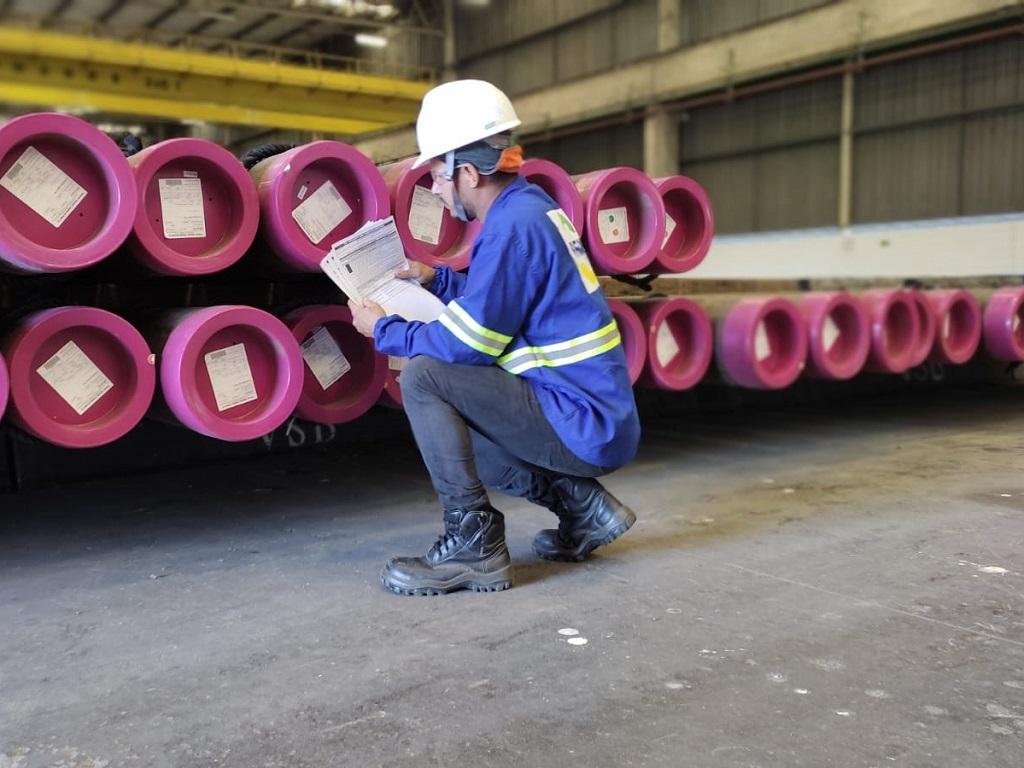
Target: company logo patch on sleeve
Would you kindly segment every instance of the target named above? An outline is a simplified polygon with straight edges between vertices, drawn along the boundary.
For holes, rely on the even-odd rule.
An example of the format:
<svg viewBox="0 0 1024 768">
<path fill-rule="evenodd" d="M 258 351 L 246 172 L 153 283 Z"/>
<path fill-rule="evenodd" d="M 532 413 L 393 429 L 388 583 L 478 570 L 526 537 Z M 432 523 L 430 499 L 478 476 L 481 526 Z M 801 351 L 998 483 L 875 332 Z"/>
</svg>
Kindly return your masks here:
<svg viewBox="0 0 1024 768">
<path fill-rule="evenodd" d="M 547 212 L 548 218 L 553 222 L 564 242 L 579 272 L 582 281 L 588 293 L 592 293 L 600 289 L 600 284 L 590 262 L 589 257 L 579 235 L 565 213 L 560 209 L 555 209 Z"/>
</svg>

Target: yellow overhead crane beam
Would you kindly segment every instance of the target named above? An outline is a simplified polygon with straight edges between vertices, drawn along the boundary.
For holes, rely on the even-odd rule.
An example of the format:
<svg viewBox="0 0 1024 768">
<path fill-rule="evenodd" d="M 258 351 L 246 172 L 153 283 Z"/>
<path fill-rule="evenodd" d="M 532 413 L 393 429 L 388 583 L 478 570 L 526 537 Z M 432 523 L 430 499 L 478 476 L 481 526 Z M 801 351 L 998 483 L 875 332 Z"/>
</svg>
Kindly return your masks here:
<svg viewBox="0 0 1024 768">
<path fill-rule="evenodd" d="M 180 49 L 47 32 L 36 29 L 0 26 L 0 102 L 178 120 L 192 120 L 354 136 L 414 122 L 422 96 L 432 84 L 377 76 L 195 52 Z"/>
</svg>

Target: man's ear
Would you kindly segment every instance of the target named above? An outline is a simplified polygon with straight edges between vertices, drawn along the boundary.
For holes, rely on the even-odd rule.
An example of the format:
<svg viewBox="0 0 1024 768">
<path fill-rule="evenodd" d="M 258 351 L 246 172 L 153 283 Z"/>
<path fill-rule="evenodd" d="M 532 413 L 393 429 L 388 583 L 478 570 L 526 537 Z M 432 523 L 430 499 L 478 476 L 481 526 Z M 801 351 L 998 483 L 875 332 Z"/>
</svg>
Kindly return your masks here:
<svg viewBox="0 0 1024 768">
<path fill-rule="evenodd" d="M 470 187 L 475 189 L 480 185 L 481 176 L 477 168 L 471 164 L 468 164 L 462 167 L 467 181 Z"/>
</svg>

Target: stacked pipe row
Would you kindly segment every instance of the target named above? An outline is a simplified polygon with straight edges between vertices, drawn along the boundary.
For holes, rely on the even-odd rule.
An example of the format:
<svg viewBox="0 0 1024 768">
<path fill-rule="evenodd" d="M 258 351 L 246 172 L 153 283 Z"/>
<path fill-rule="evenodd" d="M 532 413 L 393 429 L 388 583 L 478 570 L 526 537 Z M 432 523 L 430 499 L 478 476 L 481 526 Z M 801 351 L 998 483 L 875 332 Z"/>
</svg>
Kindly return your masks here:
<svg viewBox="0 0 1024 768">
<path fill-rule="evenodd" d="M 639 385 L 678 391 L 691 388 L 704 378 L 715 359 L 719 375 L 728 383 L 747 388 L 773 390 L 788 387 L 802 375 L 820 379 L 847 380 L 862 372 L 900 374 L 927 361 L 959 365 L 971 360 L 983 342 L 988 357 L 1006 362 L 1024 362 L 1024 287 L 1005 287 L 988 294 L 984 307 L 974 293 L 960 288 L 936 290 L 879 289 L 853 294 L 839 291 L 761 297 L 702 296 L 636 300 L 613 299 L 609 302 L 619 326 L 631 380 Z"/>
</svg>

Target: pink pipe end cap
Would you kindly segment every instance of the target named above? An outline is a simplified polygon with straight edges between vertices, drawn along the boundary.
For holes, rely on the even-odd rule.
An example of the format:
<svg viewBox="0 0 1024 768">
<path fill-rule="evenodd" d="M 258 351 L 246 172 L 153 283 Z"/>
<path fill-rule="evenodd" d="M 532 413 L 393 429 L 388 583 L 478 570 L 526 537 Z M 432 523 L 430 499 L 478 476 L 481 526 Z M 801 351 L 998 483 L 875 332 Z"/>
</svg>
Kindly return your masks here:
<svg viewBox="0 0 1024 768">
<path fill-rule="evenodd" d="M 662 199 L 666 213 L 666 230 L 651 270 L 656 273 L 684 273 L 697 267 L 704 259 L 711 245 L 714 232 L 714 218 L 710 201 L 704 189 L 694 180 L 686 176 L 679 175 L 653 179 Z"/>
<path fill-rule="evenodd" d="M 866 362 L 870 349 L 870 327 L 867 314 L 859 301 L 850 294 L 843 292 L 822 292 L 801 295 L 798 305 L 807 325 L 808 335 L 808 365 L 805 373 L 811 377 L 834 380 L 847 380 L 858 374 Z"/>
<path fill-rule="evenodd" d="M 227 150 L 209 141 L 195 138 L 177 138 L 158 143 L 129 158 L 137 182 L 138 204 L 132 235 L 128 242 L 132 254 L 148 268 L 160 274 L 182 276 L 206 275 L 223 270 L 237 262 L 252 245 L 259 225 L 259 199 L 253 179 L 239 161 Z M 181 217 L 184 212 L 191 216 L 186 220 Z"/>
<path fill-rule="evenodd" d="M 353 327 L 350 309 L 340 305 L 312 305 L 292 311 L 283 319 L 303 351 L 305 376 L 296 411 L 299 416 L 310 421 L 327 424 L 340 424 L 355 420 L 366 413 L 377 401 L 383 392 L 387 373 L 387 358 L 375 351 L 373 340 L 363 336 Z"/>
<path fill-rule="evenodd" d="M 391 213 L 388 190 L 380 173 L 370 159 L 353 147 L 341 142 L 324 140 L 310 143 L 268 158 L 249 171 L 256 184 L 260 201 L 261 231 L 265 240 L 285 267 L 302 272 L 317 272 L 321 261 L 334 243 L 358 230 L 365 222 L 385 218 Z"/>
<path fill-rule="evenodd" d="M 986 350 L 995 359 L 1009 362 L 1024 361 L 1024 287 L 1007 287 L 998 290 L 993 293 L 986 304 L 984 314 L 984 339 Z"/>
<path fill-rule="evenodd" d="M 408 258 L 432 266 L 447 266 L 454 270 L 464 269 L 469 265 L 473 243 L 482 226 L 479 221 L 466 224 L 451 216 L 440 199 L 431 192 L 432 182 L 429 165 L 412 171 L 411 166 L 415 158 L 405 160 L 382 167 L 381 171 L 388 189 L 396 226 Z M 411 222 L 410 217 L 415 208 L 416 216 Z"/>
<path fill-rule="evenodd" d="M 548 160 L 535 158 L 525 160 L 519 174 L 529 182 L 542 188 L 566 214 L 578 234 L 585 228 L 583 203 L 572 177 L 558 165 Z"/>
<path fill-rule="evenodd" d="M 877 373 L 901 373 L 913 367 L 919 341 L 921 316 L 920 311 L 907 291 L 878 289 L 858 294 L 870 319 L 871 337 L 871 348 L 865 369 Z"/>
<path fill-rule="evenodd" d="M 972 358 L 980 345 L 982 333 L 982 316 L 980 304 L 973 294 L 962 289 L 929 290 L 925 294 L 936 318 L 936 330 L 930 359 L 938 362 L 952 364 L 964 364 Z"/>
<path fill-rule="evenodd" d="M 245 306 L 216 306 L 183 312 L 168 337 L 161 354 L 160 382 L 166 403 L 174 415 L 187 427 L 206 436 L 233 442 L 256 439 L 273 431 L 291 416 L 302 393 L 304 363 L 299 347 L 287 326 L 275 317 L 261 310 Z M 219 382 L 220 402 L 214 384 L 214 374 Z"/>
<path fill-rule="evenodd" d="M 647 353 L 647 347 L 643 322 L 630 304 L 621 300 L 609 299 L 607 303 L 616 322 L 622 341 L 623 350 L 626 358 L 627 370 L 631 383 L 636 383 L 643 371 Z"/>
<path fill-rule="evenodd" d="M 126 434 L 138 424 L 150 406 L 154 394 L 156 377 L 153 355 L 141 334 L 122 317 L 91 307 L 64 307 L 35 313 L 23 319 L 3 345 L 10 367 L 10 402 L 12 420 L 31 434 L 49 443 L 70 448 L 91 448 L 111 443 Z M 51 372 L 52 383 L 42 376 L 41 369 Z"/>
<path fill-rule="evenodd" d="M 719 323 L 716 348 L 720 368 L 727 379 L 741 386 L 758 389 L 781 389 L 793 383 L 804 369 L 807 352 L 807 336 L 803 318 L 796 306 L 782 298 L 749 297 L 738 301 Z"/>
<path fill-rule="evenodd" d="M 97 264 L 121 246 L 130 233 L 136 212 L 136 189 L 133 174 L 121 151 L 113 141 L 89 123 L 69 115 L 50 113 L 37 113 L 16 118 L 0 126 L 0 177 L 8 177 L 7 186 L 0 186 L 0 263 L 10 270 L 28 273 L 54 273 L 78 270 Z M 18 177 L 22 174 L 43 185 L 26 192 Z"/>
<path fill-rule="evenodd" d="M 633 168 L 620 167 L 593 172 L 573 177 L 584 204 L 585 224 L 583 235 L 589 253 L 597 272 L 605 274 L 630 274 L 647 270 L 658 255 L 665 232 L 665 208 L 657 188 L 645 174 Z"/>
<path fill-rule="evenodd" d="M 705 311 L 692 300 L 680 296 L 666 299 L 651 300 L 631 304 L 644 324 L 647 350 L 645 365 L 639 383 L 645 386 L 668 390 L 681 391 L 694 387 L 706 374 L 713 354 L 714 336 L 712 325 Z"/>
<path fill-rule="evenodd" d="M 0 355 L 0 418 L 2 418 L 6 409 L 9 393 L 9 381 L 8 372 L 4 358 Z"/>
</svg>

